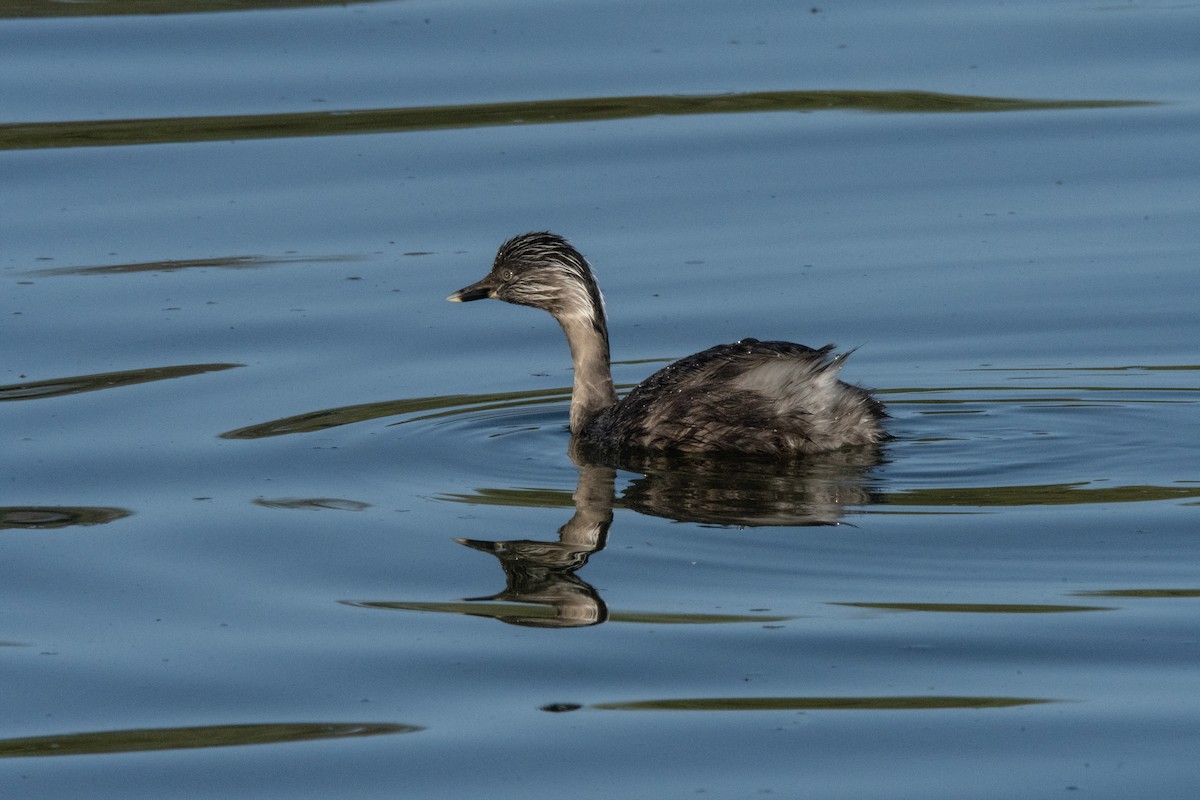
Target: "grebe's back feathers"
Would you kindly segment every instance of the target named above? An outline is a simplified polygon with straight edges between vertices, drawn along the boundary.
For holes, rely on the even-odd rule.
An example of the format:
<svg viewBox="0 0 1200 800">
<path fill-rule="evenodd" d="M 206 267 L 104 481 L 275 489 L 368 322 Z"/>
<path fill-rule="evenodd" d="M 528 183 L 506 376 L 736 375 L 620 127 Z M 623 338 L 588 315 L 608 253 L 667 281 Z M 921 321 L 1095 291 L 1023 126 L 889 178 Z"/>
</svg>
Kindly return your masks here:
<svg viewBox="0 0 1200 800">
<path fill-rule="evenodd" d="M 885 436 L 879 422 L 886 415 L 881 404 L 862 389 L 839 381 L 837 376 L 847 354 L 833 355 L 834 344 L 817 349 L 789 342 L 750 339 L 719 345 L 675 362 L 653 374 L 616 405 L 599 413 L 585 429 L 585 437 L 596 442 L 620 442 L 624 447 L 699 452 L 728 449 L 766 455 L 813 452 L 881 441 Z"/>
</svg>

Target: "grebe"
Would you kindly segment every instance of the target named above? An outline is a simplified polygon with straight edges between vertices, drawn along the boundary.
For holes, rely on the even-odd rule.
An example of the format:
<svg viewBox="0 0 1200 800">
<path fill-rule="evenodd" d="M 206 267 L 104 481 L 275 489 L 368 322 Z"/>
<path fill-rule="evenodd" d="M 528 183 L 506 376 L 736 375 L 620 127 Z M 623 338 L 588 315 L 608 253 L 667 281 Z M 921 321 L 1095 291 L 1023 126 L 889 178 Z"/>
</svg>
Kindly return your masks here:
<svg viewBox="0 0 1200 800">
<path fill-rule="evenodd" d="M 569 427 L 572 435 L 604 449 L 705 453 L 728 452 L 774 456 L 829 451 L 846 446 L 876 443 L 888 438 L 881 421 L 887 417 L 883 404 L 860 388 L 840 381 L 836 375 L 848 354 L 832 355 L 834 344 L 817 349 L 788 342 L 747 339 L 710 348 L 660 369 L 619 401 L 611 377 L 609 341 L 603 298 L 586 259 L 562 237 L 548 232 L 531 232 L 512 238 L 500 247 L 489 275 L 447 297 L 453 303 L 489 298 L 546 310 L 559 322 L 568 340 L 574 368 Z"/>
</svg>

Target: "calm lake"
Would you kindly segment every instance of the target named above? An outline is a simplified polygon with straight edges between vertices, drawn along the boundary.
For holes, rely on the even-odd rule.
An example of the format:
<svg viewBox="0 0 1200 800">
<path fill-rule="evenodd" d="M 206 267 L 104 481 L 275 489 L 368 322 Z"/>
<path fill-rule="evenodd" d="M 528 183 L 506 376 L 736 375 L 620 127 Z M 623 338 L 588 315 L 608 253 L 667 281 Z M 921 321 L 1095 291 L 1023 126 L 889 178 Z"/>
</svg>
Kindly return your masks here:
<svg viewBox="0 0 1200 800">
<path fill-rule="evenodd" d="M 1159 2 L 559 3 L 0 0 L 0 796 L 27 798 L 745 798 L 1193 798 L 1200 775 L 1200 4 Z M 616 381 L 623 392 L 674 358 L 749 336 L 855 349 L 842 376 L 879 392 L 895 441 L 785 465 L 731 462 L 610 468 L 568 450 L 569 352 L 550 316 L 496 302 L 449 304 L 443 298 L 486 274 L 499 243 L 525 230 L 563 233 L 592 261 L 607 299 Z"/>
</svg>

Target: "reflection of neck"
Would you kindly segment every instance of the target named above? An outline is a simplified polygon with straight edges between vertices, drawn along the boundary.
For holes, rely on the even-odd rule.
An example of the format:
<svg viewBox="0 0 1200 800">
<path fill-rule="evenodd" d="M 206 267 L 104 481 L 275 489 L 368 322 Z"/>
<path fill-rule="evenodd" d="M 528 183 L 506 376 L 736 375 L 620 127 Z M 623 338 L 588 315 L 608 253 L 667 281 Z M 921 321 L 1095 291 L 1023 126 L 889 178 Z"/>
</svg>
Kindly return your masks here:
<svg viewBox="0 0 1200 800">
<path fill-rule="evenodd" d="M 568 340 L 574 368 L 574 378 L 570 414 L 570 430 L 572 434 L 579 434 L 590 420 L 603 410 L 615 404 L 617 400 L 611 377 L 610 358 L 606 325 L 602 310 L 590 315 L 562 315 L 557 318 Z"/>
<path fill-rule="evenodd" d="M 577 486 L 573 496 L 576 511 L 570 521 L 559 530 L 560 543 L 595 551 L 604 546 L 608 530 L 612 522 L 615 487 L 615 470 L 601 466 L 583 465 L 580 470 Z"/>
</svg>

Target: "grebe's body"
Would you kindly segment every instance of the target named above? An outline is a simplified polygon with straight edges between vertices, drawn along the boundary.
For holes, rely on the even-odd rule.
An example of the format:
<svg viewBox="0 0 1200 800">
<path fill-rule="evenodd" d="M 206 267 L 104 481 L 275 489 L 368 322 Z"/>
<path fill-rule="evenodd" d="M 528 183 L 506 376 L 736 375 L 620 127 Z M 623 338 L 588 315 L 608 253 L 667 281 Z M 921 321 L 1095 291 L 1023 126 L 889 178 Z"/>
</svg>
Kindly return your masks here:
<svg viewBox="0 0 1200 800">
<path fill-rule="evenodd" d="M 489 297 L 546 310 L 558 320 L 567 337 L 575 369 L 569 424 L 572 435 L 602 448 L 701 453 L 731 452 L 764 455 L 805 454 L 880 442 L 888 437 L 881 422 L 887 417 L 882 404 L 860 388 L 840 381 L 837 376 L 846 354 L 832 355 L 833 345 L 815 349 L 792 343 L 745 339 L 732 344 L 719 345 L 680 360 L 660 370 L 619 400 L 612 383 L 607 327 L 603 299 L 587 261 L 562 237 L 545 232 L 520 235 L 502 245 L 487 277 L 449 296 L 449 301 L 464 302 Z"/>
</svg>

